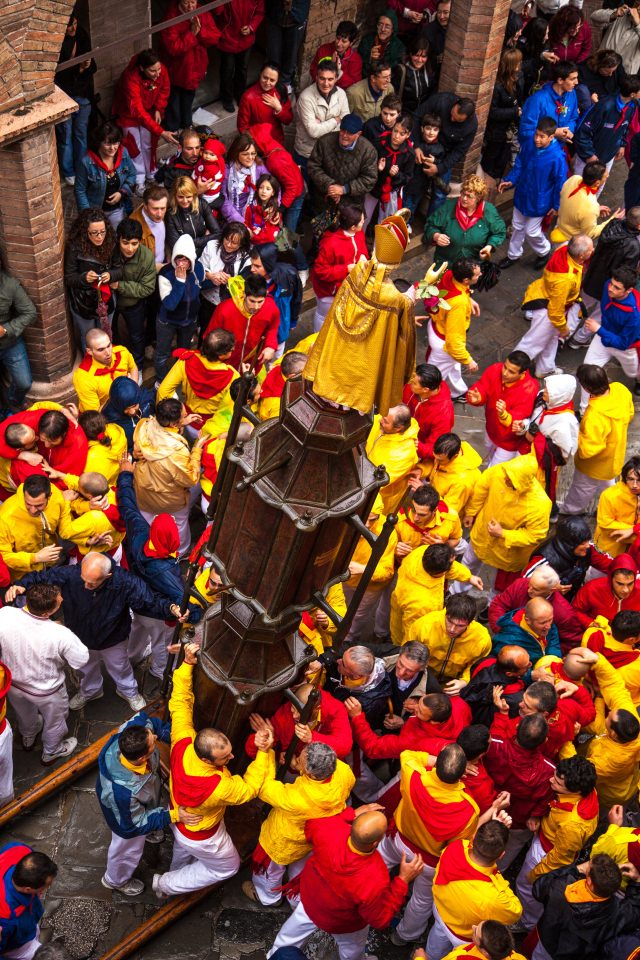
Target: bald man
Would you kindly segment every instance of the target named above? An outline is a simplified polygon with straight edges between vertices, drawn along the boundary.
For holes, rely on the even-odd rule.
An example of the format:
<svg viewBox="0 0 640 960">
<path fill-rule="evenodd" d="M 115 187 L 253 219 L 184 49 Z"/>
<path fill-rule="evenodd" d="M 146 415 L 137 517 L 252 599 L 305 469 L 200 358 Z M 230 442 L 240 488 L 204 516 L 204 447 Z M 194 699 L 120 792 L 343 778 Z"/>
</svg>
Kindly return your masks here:
<svg viewBox="0 0 640 960">
<path fill-rule="evenodd" d="M 524 678 L 532 666 L 528 652 L 523 647 L 516 645 L 505 645 L 497 654 L 489 657 L 472 667 L 470 682 L 460 691 L 460 697 L 471 707 L 473 723 L 490 727 L 497 709 L 494 699 L 494 688 L 498 685 L 501 689 L 501 696 L 509 708 L 507 713 L 512 717 L 518 715 L 518 708 L 521 703 L 526 684 Z"/>
<path fill-rule="evenodd" d="M 554 608 L 550 602 L 541 597 L 532 597 L 523 607 L 510 611 L 499 619 L 493 645 L 494 652 L 499 651 L 503 646 L 515 644 L 525 649 L 534 663 L 543 656 L 550 655 L 561 657 L 561 650 L 558 629 L 554 622 Z"/>
<path fill-rule="evenodd" d="M 324 819 L 312 819 L 307 822 L 305 832 L 308 841 L 313 847 L 313 853 L 300 875 L 300 904 L 281 928 L 267 957 L 271 957 L 280 947 L 302 946 L 317 928 L 332 935 L 337 944 L 340 960 L 363 960 L 370 926 L 380 930 L 387 927 L 406 899 L 409 885 L 422 871 L 424 861 L 417 854 L 410 861 L 403 855 L 397 876 L 390 881 L 388 870 L 376 848 L 387 831 L 387 821 L 378 805 L 371 804 Z"/>
<path fill-rule="evenodd" d="M 408 406 L 401 404 L 391 408 L 385 416 L 376 415 L 366 445 L 367 456 L 375 466 L 384 465 L 390 482 L 380 490 L 384 515 L 388 515 L 396 510 L 408 488 L 408 476 L 418 462 L 417 441 L 420 426 L 412 417 Z"/>
<path fill-rule="evenodd" d="M 562 651 L 566 652 L 573 647 L 580 645 L 584 630 L 570 603 L 566 599 L 561 591 L 561 583 L 559 575 L 549 564 L 542 564 L 534 568 L 529 576 L 520 577 L 512 583 L 492 600 L 489 607 L 489 628 L 493 633 L 497 632 L 499 619 L 511 611 L 523 607 L 531 598 L 542 597 L 552 604 L 554 623 L 558 630 Z"/>
<path fill-rule="evenodd" d="M 86 350 L 84 358 L 73 374 L 73 384 L 77 394 L 81 413 L 87 410 L 100 410 L 108 402 L 110 389 L 115 377 L 126 376 L 138 383 L 139 374 L 133 357 L 123 345 L 114 348 L 109 334 L 98 328 L 89 330 L 86 336 Z"/>
<path fill-rule="evenodd" d="M 306 745 L 313 742 L 324 743 L 334 750 L 338 758 L 343 760 L 350 753 L 353 741 L 350 722 L 345 706 L 325 691 L 321 689 L 319 702 L 305 725 L 300 722 L 300 715 L 296 707 L 288 701 L 281 705 L 269 721 L 274 732 L 274 747 L 276 754 L 286 751 L 295 733 L 298 738 L 298 746 L 296 752 L 298 756 Z M 246 741 L 245 750 L 250 757 L 256 757 L 255 734 L 267 727 L 267 722 L 260 714 L 250 714 L 250 724 L 253 732 Z M 310 684 L 305 683 L 294 689 L 296 695 L 301 704 L 306 704 L 310 693 L 315 688 Z"/>
</svg>

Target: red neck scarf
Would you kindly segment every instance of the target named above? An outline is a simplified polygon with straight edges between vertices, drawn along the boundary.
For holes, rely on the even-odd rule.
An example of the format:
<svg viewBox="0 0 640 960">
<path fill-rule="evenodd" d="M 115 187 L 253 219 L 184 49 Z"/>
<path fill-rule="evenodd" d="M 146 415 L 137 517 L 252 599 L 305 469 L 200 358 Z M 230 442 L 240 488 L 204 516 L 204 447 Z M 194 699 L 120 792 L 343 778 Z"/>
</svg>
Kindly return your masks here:
<svg viewBox="0 0 640 960">
<path fill-rule="evenodd" d="M 566 244 L 557 249 L 552 255 L 544 269 L 547 273 L 564 273 L 579 274 L 581 270 L 569 261 L 568 249 L 568 245 Z"/>
<path fill-rule="evenodd" d="M 601 631 L 597 631 L 590 636 L 587 645 L 590 650 L 603 655 L 612 666 L 617 669 L 635 661 L 640 655 L 639 651 L 632 649 L 625 651 L 615 651 L 606 647 L 606 635 Z"/>
<path fill-rule="evenodd" d="M 545 417 L 558 414 L 565 412 L 574 412 L 574 406 L 573 401 L 569 401 L 568 403 L 544 410 L 539 419 L 538 423 L 540 424 L 544 421 Z"/>
<path fill-rule="evenodd" d="M 465 880 L 491 882 L 491 875 L 498 873 L 496 865 L 490 875 L 481 870 L 468 859 L 463 842 L 459 840 L 449 844 L 440 860 L 437 878 L 435 882 L 439 887 L 452 882 Z"/>
<path fill-rule="evenodd" d="M 441 299 L 448 300 L 458 296 L 465 295 L 470 298 L 470 288 L 463 286 L 461 290 L 456 284 L 451 270 L 447 270 L 438 283 L 439 292 Z"/>
<path fill-rule="evenodd" d="M 167 513 L 161 513 L 155 517 L 150 526 L 149 538 L 143 547 L 143 551 L 146 556 L 159 559 L 165 559 L 175 556 L 179 548 L 180 542 L 179 532 L 174 517 Z"/>
<path fill-rule="evenodd" d="M 234 372 L 232 368 L 213 370 L 205 366 L 199 351 L 179 348 L 173 351 L 173 356 L 185 362 L 185 372 L 188 380 L 195 394 L 202 399 L 210 399 L 225 389 L 233 379 Z"/>
<path fill-rule="evenodd" d="M 121 362 L 122 355 L 121 351 L 115 351 L 112 355 L 112 362 L 110 366 L 102 365 L 97 366 L 93 372 L 95 376 L 109 376 L 113 380 L 118 372 Z M 87 351 L 79 368 L 87 372 L 91 370 L 93 358 Z"/>
<path fill-rule="evenodd" d="M 463 232 L 470 229 L 483 218 L 484 212 L 484 201 L 480 201 L 475 209 L 471 214 L 463 210 L 459 198 L 455 208 L 456 219 Z"/>
<path fill-rule="evenodd" d="M 394 149 L 390 144 L 391 131 L 384 132 L 380 139 L 381 145 L 384 149 L 386 158 L 389 158 L 388 169 L 397 164 L 399 155 L 406 149 L 406 144 L 401 144 L 398 149 Z M 392 184 L 392 178 L 388 172 L 381 186 L 380 203 L 385 204 L 391 200 Z"/>
<path fill-rule="evenodd" d="M 211 766 L 211 776 L 204 776 L 190 775 L 185 772 L 183 759 L 186 749 L 193 743 L 189 736 L 177 742 L 172 748 L 170 761 L 171 771 L 171 787 L 174 800 L 176 805 L 190 807 L 190 808 L 199 807 L 213 794 L 221 778 L 221 773 Z"/>
<path fill-rule="evenodd" d="M 114 158 L 113 168 L 109 168 L 102 159 L 99 154 L 89 150 L 88 155 L 97 166 L 108 174 L 112 174 L 121 164 L 123 146 L 121 142 Z"/>
<path fill-rule="evenodd" d="M 598 815 L 599 805 L 597 794 L 594 789 L 590 794 L 580 799 L 576 807 L 576 811 L 581 819 L 588 820 L 592 819 Z M 560 810 L 571 811 L 574 809 L 574 803 L 563 801 L 560 799 L 556 799 L 550 802 L 550 807 Z"/>
<path fill-rule="evenodd" d="M 569 194 L 569 198 L 570 198 L 577 194 L 582 190 L 583 190 L 589 195 L 595 196 L 597 192 L 597 188 L 591 187 L 587 185 L 582 179 L 577 187 Z"/>
</svg>

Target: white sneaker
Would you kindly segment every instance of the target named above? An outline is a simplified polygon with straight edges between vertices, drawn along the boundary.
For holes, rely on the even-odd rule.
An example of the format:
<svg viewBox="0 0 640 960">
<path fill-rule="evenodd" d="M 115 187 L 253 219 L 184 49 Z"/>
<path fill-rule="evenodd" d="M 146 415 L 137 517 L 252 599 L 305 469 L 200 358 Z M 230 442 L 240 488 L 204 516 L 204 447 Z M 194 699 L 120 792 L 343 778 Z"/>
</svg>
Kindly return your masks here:
<svg viewBox="0 0 640 960">
<path fill-rule="evenodd" d="M 65 177 L 64 179 L 67 185 L 72 186 L 74 186 L 76 180 L 75 176 L 68 176 L 70 177 Z"/>
<path fill-rule="evenodd" d="M 302 287 L 304 288 L 308 280 L 309 276 L 309 268 L 304 270 L 299 270 L 298 273 Z"/>
<path fill-rule="evenodd" d="M 162 874 L 154 873 L 152 881 L 152 888 L 156 896 L 160 900 L 164 900 L 168 898 L 168 895 L 162 892 L 159 888 L 158 884 Z"/>
<path fill-rule="evenodd" d="M 48 766 L 52 764 L 57 760 L 71 755 L 78 745 L 78 740 L 74 737 L 70 737 L 63 740 L 58 748 L 53 753 L 48 754 L 43 751 L 41 761 L 44 766 Z"/>
<path fill-rule="evenodd" d="M 143 696 L 139 693 L 130 698 L 116 690 L 116 695 L 127 702 L 132 710 L 135 712 L 142 710 L 146 705 L 146 701 Z"/>
<path fill-rule="evenodd" d="M 43 728 L 44 721 L 42 716 L 39 716 L 38 721 L 38 727 L 34 735 L 30 737 L 22 737 L 22 742 L 23 750 L 27 752 L 32 751 L 36 741 Z"/>
<path fill-rule="evenodd" d="M 152 844 L 159 844 L 163 842 L 165 838 L 165 834 L 164 830 L 156 830 L 147 834 L 145 838 L 145 842 Z"/>
<path fill-rule="evenodd" d="M 88 702 L 102 698 L 104 694 L 102 690 L 97 693 L 89 697 L 84 696 L 80 691 L 69 700 L 69 706 L 70 710 L 74 711 L 82 709 Z"/>
<path fill-rule="evenodd" d="M 138 879 L 132 878 L 120 885 L 115 885 L 110 883 L 106 880 L 106 876 L 102 876 L 101 881 L 102 885 L 107 889 L 116 890 L 126 896 L 132 897 L 140 895 L 144 891 L 145 887 L 144 883 Z"/>
</svg>

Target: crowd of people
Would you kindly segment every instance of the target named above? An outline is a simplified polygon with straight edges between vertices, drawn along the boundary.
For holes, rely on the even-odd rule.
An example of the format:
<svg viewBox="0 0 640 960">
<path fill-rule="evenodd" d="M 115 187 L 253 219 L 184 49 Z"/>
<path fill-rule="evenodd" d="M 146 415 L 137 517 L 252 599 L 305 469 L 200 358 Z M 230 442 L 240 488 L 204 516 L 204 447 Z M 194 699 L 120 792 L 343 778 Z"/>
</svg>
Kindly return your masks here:
<svg viewBox="0 0 640 960">
<path fill-rule="evenodd" d="M 137 871 L 147 844 L 173 839 L 172 865 L 151 883 L 159 901 L 235 876 L 241 860 L 224 822 L 225 809 L 259 798 L 269 807 L 242 890 L 256 908 L 292 907 L 266 956 L 292 960 L 317 928 L 334 937 L 341 960 L 364 960 L 370 927 L 431 960 L 546 960 L 627 960 L 640 952 L 640 457 L 628 453 L 627 434 L 640 388 L 640 187 L 640 12 L 612 0 L 590 19 L 604 34 L 596 51 L 589 22 L 577 5 L 537 0 L 510 15 L 478 167 L 452 197 L 452 175 L 474 142 L 478 127 L 474 101 L 438 86 L 451 0 L 392 0 L 369 32 L 346 20 L 312 58 L 307 87 L 295 76 L 310 3 L 242 0 L 199 14 L 197 0 L 177 0 L 164 18 L 193 15 L 160 33 L 159 47 L 135 54 L 116 86 L 110 116 L 91 126 L 93 59 L 60 71 L 58 81 L 80 109 L 57 128 L 60 174 L 74 190 L 79 214 L 68 230 L 64 274 L 77 352 L 73 403 L 26 402 L 32 379 L 23 334 L 37 312 L 21 285 L 0 263 L 0 357 L 8 382 L 0 431 L 0 680 L 0 805 L 13 799 L 14 736 L 48 768 L 76 752 L 67 717 L 103 696 L 105 674 L 134 714 L 100 751 L 96 801 L 111 834 L 102 885 L 129 898 L 145 890 Z M 317 653 L 295 690 L 298 706 L 286 701 L 272 716 L 251 715 L 243 774 L 230 772 L 233 745 L 221 730 L 195 728 L 193 678 L 199 644 L 188 643 L 173 674 L 168 723 L 145 711 L 174 662 L 174 627 L 203 617 L 201 602 L 183 603 L 185 558 L 198 556 L 197 515 L 207 514 L 243 373 L 257 419 L 277 417 L 287 381 L 301 378 L 345 280 L 372 257 L 372 233 L 404 207 L 411 211 L 434 262 L 424 281 L 395 293 L 426 328 L 427 353 L 408 358 L 412 373 L 391 407 L 374 415 L 365 453 L 390 474 L 367 518 L 368 534 L 379 535 L 390 512 L 399 517 L 340 647 L 334 646 L 335 625 L 321 608 L 303 613 L 298 633 Z M 0 848 L 0 954 L 13 960 L 60 960 L 39 938 L 43 893 L 65 880 L 50 857 L 19 842 Z M 472 289 L 487 290 L 529 252 L 535 256 L 522 307 L 530 328 L 503 360 L 481 369 L 466 345 L 469 327 L 482 312 Z M 230 143 L 192 124 L 193 102 L 213 51 L 218 51 L 222 105 L 238 117 Z M 356 544 L 346 582 L 330 588 L 326 600 L 342 616 L 355 596 L 371 555 L 370 535 Z M 455 404 L 484 408 L 485 446 L 477 450 L 459 433 Z M 617 209 L 598 201 L 614 162 L 631 168 Z M 312 335 L 291 344 L 307 282 L 316 296 Z M 72 15 L 60 61 L 91 53 L 91 42 Z M 250 52 L 266 14 L 267 57 L 254 83 L 247 82 Z M 556 365 L 558 347 L 588 350 L 574 377 Z M 199 596 L 210 602 L 220 581 L 209 561 L 196 580 Z M 171 747 L 169 798 L 163 793 L 158 740 Z M 513 189 L 513 210 L 506 253 L 507 226 L 494 201 Z M 276 766 L 296 737 L 296 749 L 283 780 Z M 625 384 L 604 369 L 615 359 Z M 159 142 L 177 149 L 158 161 Z"/>
</svg>

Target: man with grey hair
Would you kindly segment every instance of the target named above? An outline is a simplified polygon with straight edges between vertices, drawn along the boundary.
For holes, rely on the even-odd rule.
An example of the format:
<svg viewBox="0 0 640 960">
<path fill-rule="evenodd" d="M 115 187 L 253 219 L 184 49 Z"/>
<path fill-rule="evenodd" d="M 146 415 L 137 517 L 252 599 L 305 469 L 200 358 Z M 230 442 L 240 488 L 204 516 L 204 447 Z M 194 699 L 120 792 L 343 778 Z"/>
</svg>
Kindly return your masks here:
<svg viewBox="0 0 640 960">
<path fill-rule="evenodd" d="M 343 703 L 350 697 L 354 697 L 358 700 L 369 723 L 375 730 L 382 726 L 387 709 L 387 701 L 391 693 L 391 682 L 386 670 L 384 660 L 376 657 L 366 646 L 356 645 L 347 648 L 340 657 L 330 647 L 318 659 L 326 671 L 325 689 Z"/>
<path fill-rule="evenodd" d="M 325 743 L 314 742 L 307 745 L 298 757 L 294 757 L 292 765 L 300 774 L 293 783 L 283 783 L 275 779 L 276 769 L 274 754 L 270 750 L 269 769 L 258 796 L 273 807 L 262 826 L 257 847 L 253 854 L 252 879 L 242 883 L 242 890 L 249 899 L 265 906 L 273 906 L 281 902 L 280 889 L 287 869 L 290 880 L 300 873 L 312 849 L 305 836 L 306 820 L 333 816 L 345 809 L 347 799 L 355 783 L 355 777 L 349 766 L 338 759 L 334 750 Z"/>
<path fill-rule="evenodd" d="M 544 269 L 542 277 L 530 284 L 524 295 L 522 307 L 531 323 L 529 331 L 520 339 L 515 349 L 526 353 L 535 363 L 535 376 L 541 378 L 560 371 L 556 368 L 556 354 L 559 340 L 565 340 L 577 329 L 580 316 L 578 301 L 580 294 L 583 267 L 593 253 L 594 245 L 591 238 L 579 233 L 557 249 L 551 256 Z"/>
<path fill-rule="evenodd" d="M 489 606 L 488 615 L 489 629 L 495 634 L 498 629 L 498 620 L 510 611 L 522 608 L 533 597 L 543 597 L 553 606 L 553 615 L 563 649 L 580 646 L 584 630 L 571 605 L 562 594 L 560 578 L 556 571 L 546 562 L 541 562 L 524 575 L 512 583 L 501 593 L 494 597 Z"/>
<path fill-rule="evenodd" d="M 392 709 L 384 718 L 384 728 L 390 731 L 399 730 L 403 725 L 408 715 L 413 715 L 418 700 L 427 693 L 440 693 L 441 688 L 432 671 L 428 671 L 429 648 L 422 642 L 416 640 L 405 643 L 398 652 L 384 658 L 391 685 L 390 705 Z"/>
</svg>

